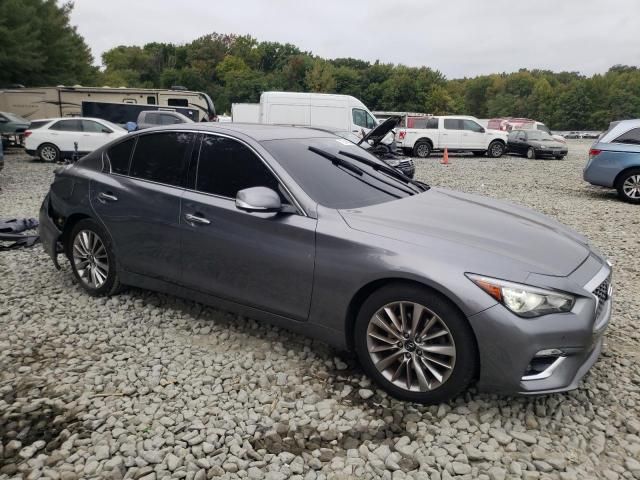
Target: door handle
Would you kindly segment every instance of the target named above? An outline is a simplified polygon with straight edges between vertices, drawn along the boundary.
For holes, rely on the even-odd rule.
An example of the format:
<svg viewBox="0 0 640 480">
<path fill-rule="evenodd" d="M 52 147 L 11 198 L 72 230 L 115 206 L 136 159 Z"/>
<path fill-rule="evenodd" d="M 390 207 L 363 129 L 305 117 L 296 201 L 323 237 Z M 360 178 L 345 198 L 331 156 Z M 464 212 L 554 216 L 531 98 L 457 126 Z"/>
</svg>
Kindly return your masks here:
<svg viewBox="0 0 640 480">
<path fill-rule="evenodd" d="M 185 218 L 189 223 L 196 224 L 200 224 L 207 225 L 211 223 L 210 220 L 200 216 L 191 214 L 185 214 Z"/>
<path fill-rule="evenodd" d="M 109 192 L 110 193 L 105 192 L 101 192 L 98 194 L 98 198 L 104 202 L 109 201 L 114 202 L 112 201 L 117 201 L 118 199 L 116 196 Z"/>
</svg>

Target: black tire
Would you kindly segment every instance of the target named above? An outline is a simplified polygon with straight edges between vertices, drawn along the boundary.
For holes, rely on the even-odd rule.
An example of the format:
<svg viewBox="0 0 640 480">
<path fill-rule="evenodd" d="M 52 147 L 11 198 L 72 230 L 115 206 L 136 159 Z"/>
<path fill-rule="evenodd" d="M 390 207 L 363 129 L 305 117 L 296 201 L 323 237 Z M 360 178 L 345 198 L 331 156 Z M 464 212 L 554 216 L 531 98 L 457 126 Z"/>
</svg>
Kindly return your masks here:
<svg viewBox="0 0 640 480">
<path fill-rule="evenodd" d="M 565 157 L 562 155 L 558 156 L 555 156 L 556 160 L 563 160 Z"/>
<path fill-rule="evenodd" d="M 57 162 L 61 160 L 61 156 L 60 151 L 57 146 L 50 143 L 44 143 L 38 147 L 37 151 L 37 155 L 42 161 L 53 162 Z"/>
<path fill-rule="evenodd" d="M 616 180 L 615 186 L 618 193 L 619 198 L 629 203 L 636 204 L 640 204 L 640 181 L 640 168 L 633 168 L 622 173 Z M 629 184 L 636 185 L 635 191 L 629 189 Z"/>
<path fill-rule="evenodd" d="M 474 379 L 479 365 L 477 349 L 474 335 L 465 317 L 447 298 L 427 288 L 412 284 L 395 283 L 383 287 L 376 291 L 363 303 L 357 316 L 354 331 L 354 347 L 364 371 L 382 388 L 392 396 L 401 400 L 427 404 L 439 403 L 448 400 L 464 391 Z M 368 341 L 368 329 L 370 321 L 381 308 L 397 301 L 418 303 L 437 315 L 449 331 L 455 348 L 455 360 L 449 376 L 443 383 L 428 391 L 417 391 L 399 387 L 386 378 L 377 368 L 369 352 Z"/>
<path fill-rule="evenodd" d="M 117 272 L 117 265 L 112 246 L 111 238 L 100 224 L 91 219 L 83 219 L 74 225 L 66 240 L 65 251 L 71 265 L 76 282 L 88 293 L 93 296 L 107 296 L 112 295 L 120 291 L 121 287 Z M 92 286 L 87 282 L 79 272 L 77 261 L 79 261 L 78 253 L 74 255 L 74 243 L 79 234 L 84 232 L 88 232 L 98 237 L 104 247 L 105 255 L 103 259 L 106 259 L 107 271 L 106 278 L 103 283 L 97 286 Z M 98 259 L 98 253 L 94 257 Z"/>
<path fill-rule="evenodd" d="M 527 151 L 526 156 L 529 159 L 536 159 L 537 157 L 535 150 L 533 147 L 529 147 Z"/>
<path fill-rule="evenodd" d="M 486 152 L 482 151 L 472 151 L 473 155 L 477 157 L 481 157 L 485 155 Z"/>
<path fill-rule="evenodd" d="M 426 158 L 430 156 L 432 149 L 431 143 L 425 140 L 420 140 L 415 143 L 413 149 L 413 153 L 412 151 L 414 157 L 422 158 Z"/>
<path fill-rule="evenodd" d="M 499 158 L 505 153 L 506 147 L 504 143 L 500 141 L 494 140 L 489 146 L 486 153 L 491 158 Z"/>
</svg>

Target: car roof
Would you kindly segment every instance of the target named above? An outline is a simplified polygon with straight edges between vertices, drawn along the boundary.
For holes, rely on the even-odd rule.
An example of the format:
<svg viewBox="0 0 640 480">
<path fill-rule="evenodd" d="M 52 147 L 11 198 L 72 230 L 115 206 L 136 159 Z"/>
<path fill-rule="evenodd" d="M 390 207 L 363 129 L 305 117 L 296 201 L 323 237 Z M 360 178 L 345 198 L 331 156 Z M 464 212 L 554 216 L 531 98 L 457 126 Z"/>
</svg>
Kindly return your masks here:
<svg viewBox="0 0 640 480">
<path fill-rule="evenodd" d="M 196 123 L 163 126 L 144 130 L 144 132 L 160 131 L 165 130 L 193 130 L 216 133 L 237 133 L 246 135 L 257 141 L 261 141 L 281 139 L 312 138 L 325 138 L 334 136 L 332 133 L 310 127 L 273 125 L 227 122 L 222 123 L 214 122 L 202 122 Z"/>
<path fill-rule="evenodd" d="M 630 130 L 636 128 L 640 128 L 640 119 L 633 119 L 631 120 L 623 120 L 619 121 L 601 138 L 599 140 L 600 143 L 609 143 Z"/>
<path fill-rule="evenodd" d="M 75 117 L 57 117 L 49 118 L 33 119 L 29 121 L 34 122 L 49 122 L 63 120 L 90 120 L 97 121 L 101 122 L 106 120 L 98 118 L 90 117 L 79 117 L 73 116 Z"/>
</svg>

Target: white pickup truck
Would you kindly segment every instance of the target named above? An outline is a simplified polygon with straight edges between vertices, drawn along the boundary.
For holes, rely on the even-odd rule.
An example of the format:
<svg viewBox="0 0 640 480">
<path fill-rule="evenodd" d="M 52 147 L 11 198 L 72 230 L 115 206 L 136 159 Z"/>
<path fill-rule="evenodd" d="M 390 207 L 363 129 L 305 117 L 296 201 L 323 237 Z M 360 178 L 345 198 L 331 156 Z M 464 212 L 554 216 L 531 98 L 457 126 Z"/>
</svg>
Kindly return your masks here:
<svg viewBox="0 0 640 480">
<path fill-rule="evenodd" d="M 488 155 L 493 158 L 499 158 L 506 150 L 508 132 L 486 129 L 479 122 L 477 118 L 469 116 L 432 116 L 413 124 L 422 128 L 406 128 L 398 130 L 396 134 L 396 142 L 404 151 L 408 155 L 421 158 L 427 158 L 433 150 L 464 151 L 469 151 L 478 156 Z"/>
</svg>

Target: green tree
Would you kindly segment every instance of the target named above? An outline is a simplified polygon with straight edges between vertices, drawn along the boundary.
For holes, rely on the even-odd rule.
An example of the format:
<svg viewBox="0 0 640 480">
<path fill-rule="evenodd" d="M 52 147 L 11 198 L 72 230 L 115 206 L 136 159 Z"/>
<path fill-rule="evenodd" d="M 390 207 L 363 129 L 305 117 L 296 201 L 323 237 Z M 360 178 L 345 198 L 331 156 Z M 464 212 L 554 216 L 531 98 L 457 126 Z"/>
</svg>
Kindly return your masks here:
<svg viewBox="0 0 640 480">
<path fill-rule="evenodd" d="M 336 86 L 335 69 L 330 63 L 319 59 L 314 61 L 312 67 L 306 72 L 305 79 L 305 86 L 312 92 L 331 93 L 335 92 Z"/>
</svg>

